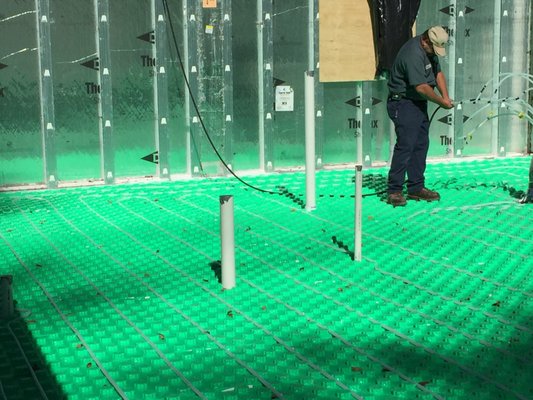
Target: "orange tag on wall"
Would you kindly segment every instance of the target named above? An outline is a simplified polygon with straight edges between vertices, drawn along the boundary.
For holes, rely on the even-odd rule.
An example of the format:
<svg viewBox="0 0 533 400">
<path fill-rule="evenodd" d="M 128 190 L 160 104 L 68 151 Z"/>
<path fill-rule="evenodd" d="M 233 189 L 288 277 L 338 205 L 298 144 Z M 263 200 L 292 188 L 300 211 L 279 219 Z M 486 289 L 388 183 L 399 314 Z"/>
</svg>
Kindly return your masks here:
<svg viewBox="0 0 533 400">
<path fill-rule="evenodd" d="M 203 0 L 203 8 L 216 8 L 217 4 L 217 0 Z"/>
</svg>

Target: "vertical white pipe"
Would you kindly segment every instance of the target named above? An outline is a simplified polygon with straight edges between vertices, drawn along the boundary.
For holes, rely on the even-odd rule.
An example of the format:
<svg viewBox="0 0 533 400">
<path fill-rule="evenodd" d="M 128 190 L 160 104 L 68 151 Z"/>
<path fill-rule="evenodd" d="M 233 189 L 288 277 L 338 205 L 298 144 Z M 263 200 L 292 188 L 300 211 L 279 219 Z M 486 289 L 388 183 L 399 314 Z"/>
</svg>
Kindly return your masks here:
<svg viewBox="0 0 533 400">
<path fill-rule="evenodd" d="M 355 194 L 354 223 L 354 261 L 361 261 L 362 257 L 361 253 L 362 241 L 362 180 L 363 158 L 363 137 L 362 126 L 363 114 L 362 110 L 363 82 L 359 80 L 356 84 L 356 99 L 359 103 L 359 105 L 356 109 L 356 140 L 357 152 L 356 171 Z"/>
<path fill-rule="evenodd" d="M 357 164 L 355 174 L 355 199 L 354 222 L 354 261 L 361 261 L 362 259 L 362 193 L 363 174 L 362 172 L 363 164 Z"/>
<path fill-rule="evenodd" d="M 316 209 L 315 158 L 315 108 L 314 75 L 312 71 L 305 72 L 305 154 L 306 176 L 306 210 L 308 211 Z"/>
<path fill-rule="evenodd" d="M 501 18 L 502 0 L 495 0 L 494 13 L 494 36 L 493 65 L 492 74 L 494 81 L 494 88 L 499 87 L 500 81 L 500 69 L 501 47 Z M 498 123 L 498 118 L 493 118 L 492 121 L 491 134 L 492 132 L 491 150 L 494 156 L 498 156 L 499 152 L 498 145 L 499 140 Z M 492 98 L 492 105 L 491 110 L 494 116 L 499 114 L 498 93 L 493 93 Z"/>
<path fill-rule="evenodd" d="M 229 195 L 224 195 L 219 197 L 220 205 L 220 224 L 221 246 L 221 265 L 222 285 L 224 289 L 230 289 L 234 288 L 236 284 L 235 261 L 234 224 L 234 205 L 233 196 Z"/>
<path fill-rule="evenodd" d="M 315 50 L 314 35 L 314 19 L 315 15 L 314 8 L 314 0 L 308 0 L 308 71 L 314 71 L 315 59 L 315 53 L 314 48 Z"/>
<path fill-rule="evenodd" d="M 305 80 L 305 132 L 306 192 L 306 211 L 314 210 L 316 207 L 316 148 L 315 142 L 316 138 L 315 119 L 315 92 L 314 61 L 315 57 L 314 36 L 314 0 L 308 0 L 308 68 L 304 78 Z"/>
<path fill-rule="evenodd" d="M 263 0 L 257 0 L 257 56 L 258 82 L 257 80 L 258 88 L 258 109 L 259 149 L 259 168 L 264 172 L 266 167 L 265 162 L 265 125 L 264 118 L 265 120 L 264 97 L 264 75 L 263 32 L 263 9 L 262 4 Z"/>
</svg>

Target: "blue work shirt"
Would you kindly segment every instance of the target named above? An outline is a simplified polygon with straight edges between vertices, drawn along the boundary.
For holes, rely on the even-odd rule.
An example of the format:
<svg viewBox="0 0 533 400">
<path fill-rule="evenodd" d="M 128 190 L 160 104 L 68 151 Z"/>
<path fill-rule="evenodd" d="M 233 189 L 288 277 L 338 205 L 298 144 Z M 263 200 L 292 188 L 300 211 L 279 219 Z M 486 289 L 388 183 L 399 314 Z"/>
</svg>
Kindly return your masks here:
<svg viewBox="0 0 533 400">
<path fill-rule="evenodd" d="M 400 94 L 407 98 L 414 100 L 425 100 L 415 89 L 416 86 L 424 83 L 429 84 L 433 89 L 436 85 L 436 76 L 441 70 L 439 60 L 437 55 L 430 55 L 422 48 L 421 41 L 421 35 L 408 40 L 401 48 L 397 55 L 390 73 L 388 84 L 389 92 L 396 94 Z"/>
</svg>

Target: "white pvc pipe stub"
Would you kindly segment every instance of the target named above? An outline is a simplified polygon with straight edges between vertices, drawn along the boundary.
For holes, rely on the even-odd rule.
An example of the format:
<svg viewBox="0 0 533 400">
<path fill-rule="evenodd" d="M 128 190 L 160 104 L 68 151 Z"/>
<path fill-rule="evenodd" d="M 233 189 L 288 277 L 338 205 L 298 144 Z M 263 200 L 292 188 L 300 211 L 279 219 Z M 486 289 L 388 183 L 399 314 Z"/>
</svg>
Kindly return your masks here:
<svg viewBox="0 0 533 400">
<path fill-rule="evenodd" d="M 221 247 L 221 273 L 223 289 L 230 289 L 234 288 L 236 284 L 235 261 L 234 225 L 234 205 L 233 196 L 229 195 L 222 195 L 220 198 L 220 225 Z"/>
<path fill-rule="evenodd" d="M 305 161 L 306 183 L 306 210 L 308 211 L 316 209 L 316 185 L 315 144 L 315 99 L 314 88 L 315 80 L 313 71 L 305 72 Z"/>
<path fill-rule="evenodd" d="M 359 164 L 356 167 L 355 191 L 354 228 L 354 261 L 362 261 L 362 194 L 363 172 L 362 174 L 363 165 Z"/>
</svg>

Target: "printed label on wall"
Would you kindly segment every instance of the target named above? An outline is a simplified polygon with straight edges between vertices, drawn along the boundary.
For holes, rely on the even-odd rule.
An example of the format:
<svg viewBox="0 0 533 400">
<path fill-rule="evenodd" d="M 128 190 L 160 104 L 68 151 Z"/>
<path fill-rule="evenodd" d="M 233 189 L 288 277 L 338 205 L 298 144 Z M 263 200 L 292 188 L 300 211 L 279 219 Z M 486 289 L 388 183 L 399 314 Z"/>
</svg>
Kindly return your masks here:
<svg viewBox="0 0 533 400">
<path fill-rule="evenodd" d="M 290 86 L 286 86 L 282 85 L 283 86 L 276 86 L 275 101 L 275 111 L 294 111 L 294 91 Z"/>
</svg>

